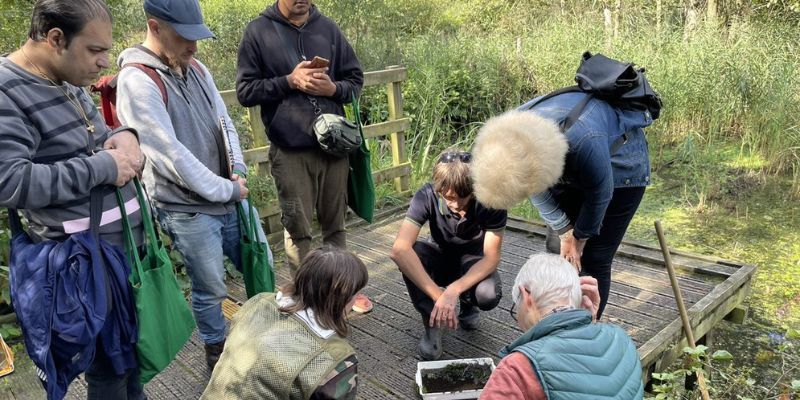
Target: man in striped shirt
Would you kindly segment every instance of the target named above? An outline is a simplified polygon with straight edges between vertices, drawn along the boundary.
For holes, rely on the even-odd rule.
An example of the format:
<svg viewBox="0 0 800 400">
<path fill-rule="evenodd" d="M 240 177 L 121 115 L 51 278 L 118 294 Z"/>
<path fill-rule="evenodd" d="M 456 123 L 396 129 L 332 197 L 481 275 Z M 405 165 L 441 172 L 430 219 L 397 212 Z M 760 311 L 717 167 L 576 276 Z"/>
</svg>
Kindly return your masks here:
<svg viewBox="0 0 800 400">
<path fill-rule="evenodd" d="M 142 170 L 144 161 L 135 132 L 124 127 L 112 131 L 107 127 L 84 87 L 96 80 L 102 70 L 109 66 L 109 51 L 112 45 L 112 17 L 103 0 L 38 0 L 34 7 L 28 40 L 22 47 L 0 59 L 0 207 L 23 209 L 29 222 L 29 234 L 34 241 L 64 240 L 71 234 L 89 229 L 90 191 L 97 186 L 105 186 L 99 237 L 113 244 L 123 247 L 121 216 L 113 186 L 121 188 L 137 242 L 141 239 L 141 219 L 131 179 Z M 111 355 L 98 340 L 96 357 L 86 373 L 89 398 L 118 399 L 138 399 L 144 397 L 133 352 Z M 128 363 L 117 362 L 115 357 L 124 357 Z"/>
</svg>

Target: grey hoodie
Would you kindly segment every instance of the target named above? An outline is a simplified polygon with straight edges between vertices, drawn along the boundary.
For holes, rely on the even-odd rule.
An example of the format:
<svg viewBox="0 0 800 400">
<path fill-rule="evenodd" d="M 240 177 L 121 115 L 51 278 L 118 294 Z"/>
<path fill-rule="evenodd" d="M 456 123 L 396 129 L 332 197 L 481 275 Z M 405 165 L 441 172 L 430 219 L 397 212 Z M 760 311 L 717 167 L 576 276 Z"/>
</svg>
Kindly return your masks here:
<svg viewBox="0 0 800 400">
<path fill-rule="evenodd" d="M 234 210 L 233 202 L 238 200 L 240 195 L 239 185 L 226 176 L 220 176 L 221 163 L 226 163 L 228 156 L 220 145 L 227 138 L 233 157 L 234 169 L 246 172 L 238 137 L 227 110 L 210 74 L 204 65 L 198 63 L 201 69 L 199 73 L 193 67 L 187 68 L 184 78 L 177 75 L 154 54 L 140 45 L 123 51 L 118 58 L 118 65 L 137 63 L 155 68 L 164 83 L 167 93 L 167 107 L 156 83 L 143 71 L 132 67 L 122 68 L 118 76 L 117 99 L 117 114 L 121 123 L 135 128 L 139 133 L 142 150 L 148 158 L 143 175 L 144 181 L 156 206 L 165 210 L 216 215 L 226 214 Z M 228 131 L 223 135 L 219 117 L 224 118 Z"/>
</svg>

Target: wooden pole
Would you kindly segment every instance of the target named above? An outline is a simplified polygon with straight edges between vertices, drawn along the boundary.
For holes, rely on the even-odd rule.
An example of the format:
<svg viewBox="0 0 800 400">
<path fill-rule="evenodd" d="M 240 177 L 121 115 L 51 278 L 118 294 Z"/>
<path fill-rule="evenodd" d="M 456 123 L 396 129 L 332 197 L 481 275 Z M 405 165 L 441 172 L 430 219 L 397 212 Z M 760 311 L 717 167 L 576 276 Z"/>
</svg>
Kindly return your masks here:
<svg viewBox="0 0 800 400">
<path fill-rule="evenodd" d="M 685 333 L 689 345 L 693 350 L 695 347 L 695 341 L 691 325 L 685 305 L 682 296 L 678 281 L 674 271 L 669 250 L 666 241 L 661 225 L 660 221 L 656 220 L 654 223 L 660 245 L 673 290 Z M 698 382 L 703 400 L 710 400 L 710 399 L 703 372 L 697 371 Z"/>
<path fill-rule="evenodd" d="M 389 120 L 395 120 L 404 118 L 402 93 L 401 88 L 401 81 L 397 81 L 387 83 L 387 89 Z M 404 132 L 391 133 L 390 137 L 392 152 L 393 165 L 397 166 L 409 161 L 406 152 L 405 136 Z M 410 186 L 410 182 L 408 174 L 395 178 L 395 190 L 399 193 L 405 192 Z M 400 66 L 388 66 L 387 69 L 394 69 L 401 68 Z"/>
</svg>

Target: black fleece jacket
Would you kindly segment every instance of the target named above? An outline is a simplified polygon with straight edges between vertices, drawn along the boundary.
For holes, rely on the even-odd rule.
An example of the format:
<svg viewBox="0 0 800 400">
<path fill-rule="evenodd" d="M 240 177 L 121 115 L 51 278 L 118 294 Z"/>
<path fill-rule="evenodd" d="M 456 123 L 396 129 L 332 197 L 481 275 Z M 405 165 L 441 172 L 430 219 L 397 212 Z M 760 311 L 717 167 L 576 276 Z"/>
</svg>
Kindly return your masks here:
<svg viewBox="0 0 800 400">
<path fill-rule="evenodd" d="M 312 129 L 312 124 L 315 117 L 314 110 L 307 94 L 290 88 L 287 78 L 300 61 L 318 56 L 330 60 L 329 74 L 336 87 L 336 93 L 330 97 L 315 97 L 323 113 L 332 113 L 343 115 L 343 104 L 351 101 L 351 95 L 358 95 L 363 83 L 363 72 L 352 48 L 336 24 L 317 10 L 312 4 L 308 21 L 302 27 L 295 27 L 280 13 L 276 2 L 247 25 L 239 48 L 237 66 L 236 90 L 239 102 L 246 107 L 261 105 L 261 117 L 268 130 L 268 137 L 273 144 L 281 148 L 294 149 L 310 148 L 318 145 Z M 293 49 L 286 49 L 285 40 L 293 44 Z M 280 36 L 275 23 L 279 24 L 284 39 Z"/>
</svg>

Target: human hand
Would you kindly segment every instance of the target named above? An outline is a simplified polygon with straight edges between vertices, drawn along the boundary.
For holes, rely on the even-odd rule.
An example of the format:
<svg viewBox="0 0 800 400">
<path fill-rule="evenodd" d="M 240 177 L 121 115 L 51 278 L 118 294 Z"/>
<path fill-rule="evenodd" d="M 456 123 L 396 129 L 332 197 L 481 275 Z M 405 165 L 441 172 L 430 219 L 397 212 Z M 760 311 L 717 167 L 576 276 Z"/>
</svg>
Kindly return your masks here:
<svg viewBox="0 0 800 400">
<path fill-rule="evenodd" d="M 318 73 L 313 73 L 311 78 L 308 82 L 304 91 L 309 94 L 316 96 L 332 97 L 336 91 L 336 87 L 329 75 L 323 72 Z"/>
<path fill-rule="evenodd" d="M 245 200 L 250 192 L 246 186 L 247 180 L 235 173 L 231 175 L 231 181 L 232 181 L 238 184 L 240 189 L 240 200 Z"/>
<path fill-rule="evenodd" d="M 446 327 L 450 329 L 457 329 L 457 318 L 455 310 L 455 307 L 460 295 L 451 285 L 442 292 L 436 300 L 435 304 L 430 316 L 429 326 L 434 327 Z"/>
<path fill-rule="evenodd" d="M 601 300 L 598 288 L 598 282 L 594 277 L 588 276 L 580 276 L 580 283 L 582 298 L 581 307 L 592 313 L 592 319 L 596 320 L 599 307 Z"/>
<path fill-rule="evenodd" d="M 110 150 L 114 149 L 122 151 L 134 160 L 135 168 L 137 172 L 137 175 L 140 175 L 145 164 L 146 157 L 141 150 L 138 139 L 131 131 L 125 130 L 115 134 L 106 140 L 103 146 L 105 150 Z"/>
<path fill-rule="evenodd" d="M 296 65 L 291 74 L 287 77 L 290 88 L 308 93 L 307 89 L 310 80 L 315 79 L 313 74 L 318 73 L 324 74 L 328 69 L 327 67 L 321 68 L 310 68 L 311 61 L 302 61 Z"/>
<path fill-rule="evenodd" d="M 140 172 L 143 161 L 137 160 L 121 149 L 110 149 L 106 151 L 111 156 L 115 163 L 117 168 L 117 178 L 115 184 L 118 187 L 122 187 L 135 176 Z"/>
<path fill-rule="evenodd" d="M 585 244 L 585 240 L 580 240 L 576 238 L 571 234 L 565 235 L 561 238 L 560 249 L 560 255 L 573 265 L 579 273 L 581 270 L 581 259 L 583 248 Z"/>
</svg>

